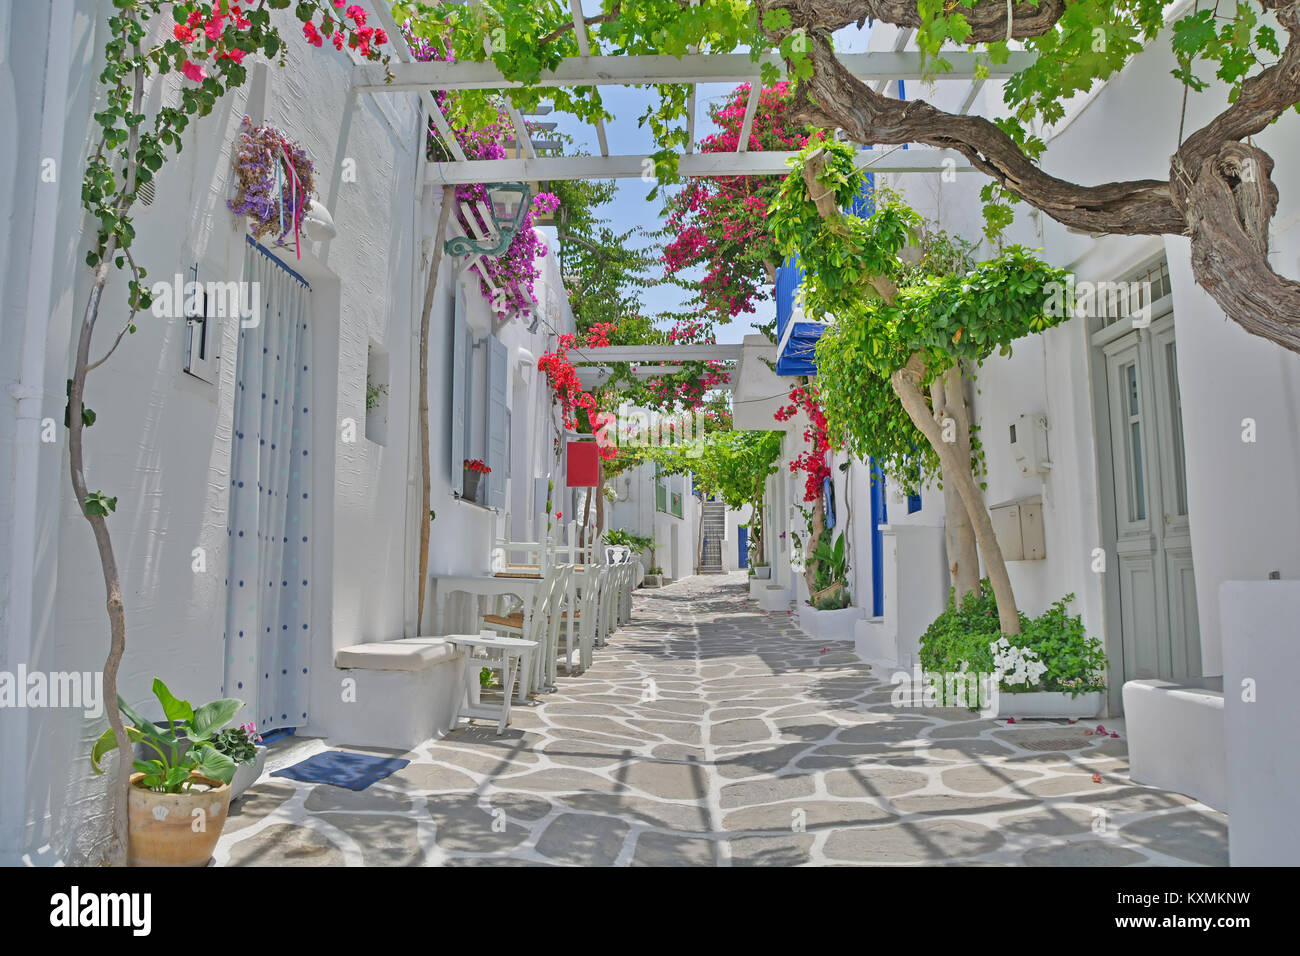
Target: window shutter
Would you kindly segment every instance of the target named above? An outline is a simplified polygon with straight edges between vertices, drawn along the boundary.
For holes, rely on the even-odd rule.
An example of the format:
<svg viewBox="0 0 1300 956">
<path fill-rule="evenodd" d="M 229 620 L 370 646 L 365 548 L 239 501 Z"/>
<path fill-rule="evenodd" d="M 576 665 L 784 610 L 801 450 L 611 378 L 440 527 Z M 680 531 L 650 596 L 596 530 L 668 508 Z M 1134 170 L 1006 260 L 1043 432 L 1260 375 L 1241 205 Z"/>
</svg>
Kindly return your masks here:
<svg viewBox="0 0 1300 956">
<path fill-rule="evenodd" d="M 455 297 L 451 327 L 451 373 L 449 377 L 451 390 L 448 405 L 450 412 L 450 470 L 451 486 L 453 493 L 460 494 L 463 490 L 463 463 L 466 456 L 464 444 L 465 437 L 466 347 L 466 324 L 463 294 L 458 291 Z"/>
<path fill-rule="evenodd" d="M 495 337 L 489 337 L 487 400 L 487 417 L 486 462 L 489 467 L 487 505 L 503 511 L 505 507 L 505 494 L 507 475 L 507 444 L 509 439 L 507 425 L 507 399 L 508 393 L 507 370 L 508 351 L 506 346 Z"/>
</svg>

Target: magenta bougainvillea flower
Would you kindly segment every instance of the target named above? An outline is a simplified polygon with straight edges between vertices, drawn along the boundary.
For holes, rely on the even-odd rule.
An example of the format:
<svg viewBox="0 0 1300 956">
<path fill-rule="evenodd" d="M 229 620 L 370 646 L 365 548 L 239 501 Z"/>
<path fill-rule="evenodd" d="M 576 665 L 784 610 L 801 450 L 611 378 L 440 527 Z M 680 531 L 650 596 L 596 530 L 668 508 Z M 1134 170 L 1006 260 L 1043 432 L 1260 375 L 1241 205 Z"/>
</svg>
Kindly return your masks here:
<svg viewBox="0 0 1300 956">
<path fill-rule="evenodd" d="M 201 83 L 207 76 L 205 69 L 199 64 L 187 59 L 182 68 L 182 72 L 185 77 L 195 82 Z"/>
</svg>

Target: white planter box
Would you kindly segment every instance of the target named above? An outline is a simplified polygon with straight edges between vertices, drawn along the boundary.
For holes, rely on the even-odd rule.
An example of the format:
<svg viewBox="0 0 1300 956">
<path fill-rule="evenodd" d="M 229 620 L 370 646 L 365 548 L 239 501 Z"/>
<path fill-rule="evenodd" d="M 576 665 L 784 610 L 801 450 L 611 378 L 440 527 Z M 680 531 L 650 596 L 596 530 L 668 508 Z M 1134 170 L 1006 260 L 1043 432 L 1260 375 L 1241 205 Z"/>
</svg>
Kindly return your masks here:
<svg viewBox="0 0 1300 956">
<path fill-rule="evenodd" d="M 760 607 L 767 611 L 784 611 L 789 610 L 792 594 L 790 588 L 774 585 L 769 582 L 754 582 L 753 591 Z"/>
<path fill-rule="evenodd" d="M 239 798 L 248 788 L 256 782 L 263 772 L 267 755 L 267 748 L 260 745 L 257 749 L 257 755 L 254 764 L 239 764 L 230 785 L 232 790 L 232 801 Z"/>
<path fill-rule="evenodd" d="M 769 580 L 771 576 L 771 565 L 767 565 L 763 566 L 753 566 L 754 573 L 753 577 L 758 580 Z"/>
<path fill-rule="evenodd" d="M 1090 718 L 1100 713 L 1103 700 L 1102 692 L 1091 692 L 1074 696 L 1065 692 L 1039 692 L 1015 693 L 999 692 L 996 717 L 1035 718 Z"/>
<path fill-rule="evenodd" d="M 801 630 L 810 638 L 827 641 L 854 641 L 856 623 L 863 618 L 863 609 L 853 606 L 836 610 L 818 610 L 804 603 L 799 604 L 798 623 Z"/>
</svg>

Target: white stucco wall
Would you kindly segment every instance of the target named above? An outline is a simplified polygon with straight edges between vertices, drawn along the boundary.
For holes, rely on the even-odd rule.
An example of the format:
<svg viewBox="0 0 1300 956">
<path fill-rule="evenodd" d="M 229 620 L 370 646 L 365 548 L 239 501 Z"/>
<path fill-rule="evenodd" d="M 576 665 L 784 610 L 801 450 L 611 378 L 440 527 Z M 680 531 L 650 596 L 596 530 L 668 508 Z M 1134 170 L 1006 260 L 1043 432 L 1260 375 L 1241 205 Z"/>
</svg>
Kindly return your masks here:
<svg viewBox="0 0 1300 956">
<path fill-rule="evenodd" d="M 273 124 L 301 143 L 315 164 L 317 198 L 331 213 L 339 234 L 330 242 L 303 242 L 301 261 L 290 247 L 277 255 L 311 282 L 314 362 L 315 549 L 311 716 L 300 734 L 337 729 L 338 676 L 331 662 L 338 646 L 415 634 L 415 565 L 420 498 L 414 409 L 418 316 L 438 209 L 437 192 L 423 195 L 418 100 L 413 94 L 352 95 L 350 57 L 306 46 L 292 11 L 273 11 L 287 40 L 287 68 L 254 66 L 247 84 L 186 130 L 184 152 L 169 158 L 158 179 L 155 202 L 136 210 L 134 256 L 154 281 L 198 265 L 200 282 L 242 277 L 245 223 L 228 212 L 232 146 L 242 116 Z M 227 500 L 237 324 L 224 322 L 219 382 L 211 385 L 184 373 L 184 321 L 144 315 L 110 361 L 90 376 L 86 403 L 100 416 L 86 435 L 88 484 L 119 499 L 110 524 L 123 584 L 129 640 L 118 683 L 124 698 L 152 714 L 152 677 L 160 676 L 180 695 L 199 702 L 221 696 L 223 684 Z M 70 336 L 88 295 L 79 175 L 89 146 L 94 89 L 108 1 L 77 0 L 65 23 L 45 4 L 22 4 L 14 11 L 13 34 L 26 37 L 0 64 L 0 116 L 19 134 L 0 148 L 12 181 L 0 194 L 8 228 L 0 241 L 0 274 L 7 302 L 36 303 L 36 311 L 8 308 L 0 328 L 0 378 L 35 390 L 23 411 L 33 436 L 43 417 L 62 422 Z M 35 517 L 0 559 L 0 667 L 99 672 L 109 645 L 102 580 L 93 540 L 70 492 L 65 429 L 54 443 L 33 448 L 17 439 L 18 417 L 0 414 L 0 475 L 29 474 L 32 488 L 20 506 Z M 0 859 L 8 863 L 49 842 L 49 854 L 72 864 L 94 858 L 106 832 L 107 778 L 91 778 L 84 757 L 107 721 L 86 721 L 78 709 L 4 713 L 5 765 L 23 768 L 0 782 Z M 514 421 L 512 500 L 534 507 L 533 475 L 553 474 L 564 488 L 553 448 L 555 411 L 535 359 L 573 322 L 553 255 L 546 255 L 536 292 L 543 303 L 547 286 L 560 293 L 535 332 L 493 320 L 473 278 L 465 279 L 468 312 L 509 348 Z M 445 258 L 429 328 L 433 527 L 430 570 L 461 573 L 486 569 L 497 514 L 452 499 L 447 389 L 452 295 L 461 263 Z M 371 342 L 389 354 L 386 442 L 381 445 L 364 438 L 367 361 Z M 93 352 L 101 353 L 124 320 L 124 282 L 117 276 L 109 285 Z M 0 477 L 0 540 L 9 542 L 18 500 Z M 173 73 L 147 90 L 151 108 L 185 82 Z M 40 160 L 50 154 L 58 161 L 59 179 L 40 191 Z M 12 237 L 38 231 L 45 222 L 48 239 L 30 251 Z M 7 625 L 13 605 L 29 608 L 17 633 Z M 342 439 L 346 418 L 357 421 L 356 442 Z M 33 336 L 25 315 L 46 312 Z M 13 569 L 34 569 L 15 591 Z M 46 135 L 54 115 L 63 143 Z M 205 570 L 194 571 L 195 548 L 201 548 Z"/>
</svg>

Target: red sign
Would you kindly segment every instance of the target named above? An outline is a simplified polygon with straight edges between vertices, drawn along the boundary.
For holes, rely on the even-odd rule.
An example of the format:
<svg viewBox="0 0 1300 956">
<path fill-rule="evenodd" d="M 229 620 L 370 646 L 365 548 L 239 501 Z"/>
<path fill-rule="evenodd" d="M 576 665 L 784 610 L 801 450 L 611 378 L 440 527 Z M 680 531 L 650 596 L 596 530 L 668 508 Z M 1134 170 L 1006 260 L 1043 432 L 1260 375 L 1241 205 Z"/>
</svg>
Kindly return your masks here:
<svg viewBox="0 0 1300 956">
<path fill-rule="evenodd" d="M 594 442 L 568 441 L 566 447 L 566 487 L 594 487 L 598 484 L 599 468 L 598 445 Z"/>
</svg>

